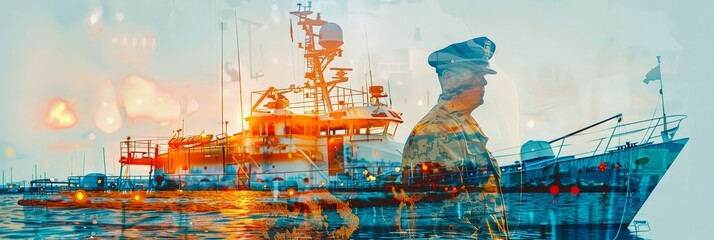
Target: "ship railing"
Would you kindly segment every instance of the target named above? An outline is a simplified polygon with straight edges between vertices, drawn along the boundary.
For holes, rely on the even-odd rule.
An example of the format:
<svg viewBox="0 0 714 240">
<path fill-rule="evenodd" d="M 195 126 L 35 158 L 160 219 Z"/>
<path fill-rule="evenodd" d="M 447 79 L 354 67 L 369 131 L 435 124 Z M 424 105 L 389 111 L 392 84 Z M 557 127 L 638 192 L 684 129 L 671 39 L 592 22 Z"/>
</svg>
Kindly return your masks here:
<svg viewBox="0 0 714 240">
<path fill-rule="evenodd" d="M 134 159 L 149 158 L 155 158 L 158 149 L 158 153 L 163 153 L 168 152 L 169 147 L 168 143 L 168 139 L 141 139 L 139 140 L 130 140 L 122 141 L 120 145 L 120 153 L 122 158 L 130 158 Z"/>
<path fill-rule="evenodd" d="M 125 184 L 124 189 L 125 190 L 142 189 L 146 189 L 150 187 L 149 183 L 153 178 L 148 175 L 123 175 L 121 176 L 105 176 L 105 180 L 101 188 L 97 185 L 92 184 L 89 186 L 82 186 L 83 181 L 85 178 L 85 176 L 68 176 L 67 181 L 69 185 L 69 191 L 74 191 L 79 189 L 90 190 L 122 190 L 120 184 Z"/>
<path fill-rule="evenodd" d="M 381 186 L 386 181 L 394 181 L 398 175 L 402 175 L 402 171 L 401 167 L 394 165 L 364 165 L 362 166 L 353 166 L 340 169 L 341 172 L 331 177 L 327 177 L 328 169 L 316 169 L 257 173 L 251 173 L 251 181 L 271 181 L 275 178 L 285 180 L 289 179 L 289 175 L 301 174 L 310 175 L 318 174 L 323 176 L 324 181 L 320 181 L 312 186 L 316 188 L 325 188 L 358 189 L 367 186 Z"/>
<path fill-rule="evenodd" d="M 299 148 L 294 148 L 299 151 L 308 162 L 316 169 L 320 169 L 314 162 L 310 156 L 301 149 Z M 318 172 L 324 180 L 329 182 L 329 179 L 322 171 L 318 171 Z"/>
<path fill-rule="evenodd" d="M 155 181 L 155 177 L 144 175 L 121 176 L 121 181 L 119 176 L 107 176 L 105 185 L 103 189 L 94 188 L 88 190 L 149 190 L 156 186 L 160 189 L 207 190 L 216 190 L 227 187 L 251 187 L 251 182 L 272 181 L 276 179 L 287 180 L 296 174 L 303 174 L 307 176 L 321 175 L 318 181 L 307 188 L 327 188 L 356 189 L 369 186 L 380 187 L 387 181 L 396 179 L 402 170 L 398 165 L 379 164 L 375 165 L 354 166 L 343 168 L 338 175 L 327 177 L 329 169 L 318 169 L 272 172 L 256 172 L 245 174 L 240 172 L 228 173 L 181 173 L 168 175 L 160 185 L 149 181 Z M 76 183 L 70 190 L 76 190 L 82 187 L 79 183 L 83 181 L 84 176 L 69 176 L 67 182 Z M 292 179 L 296 181 L 304 181 L 301 179 Z M 124 186 L 117 186 L 122 182 Z"/>
<path fill-rule="evenodd" d="M 556 158 L 563 156 L 568 156 L 581 157 L 590 156 L 636 147 L 640 145 L 666 142 L 672 140 L 681 123 L 688 116 L 684 115 L 668 115 L 666 124 L 667 128 L 665 132 L 665 126 L 664 117 L 657 117 L 623 124 L 619 121 L 615 126 L 610 127 L 594 128 L 596 126 L 613 119 L 620 119 L 621 115 L 619 114 L 612 117 L 549 142 L 552 146 L 548 147 L 554 152 Z M 515 162 L 520 161 L 520 146 L 517 146 L 492 152 L 500 162 Z M 537 151 L 545 149 L 534 149 Z"/>
<path fill-rule="evenodd" d="M 289 101 L 288 108 L 296 113 L 307 114 L 322 114 L 326 113 L 326 107 L 323 99 L 320 94 L 324 94 L 309 91 L 310 88 L 301 87 L 297 88 L 293 87 L 291 88 L 275 89 L 274 91 L 284 94 Z M 328 97 L 330 101 L 335 109 L 359 106 L 368 106 L 369 104 L 368 92 L 361 90 L 337 86 L 335 86 L 329 90 L 332 94 Z M 255 91 L 251 92 L 251 107 L 254 103 L 254 101 L 258 101 L 268 92 L 263 90 L 264 91 Z M 261 106 L 253 110 L 259 112 L 269 112 L 273 110 L 266 106 Z"/>
<path fill-rule="evenodd" d="M 25 194 L 26 196 L 37 195 L 50 195 L 65 192 L 71 191 L 72 183 L 68 182 L 64 182 L 53 179 L 38 179 L 30 181 L 30 186 L 26 189 Z"/>
</svg>

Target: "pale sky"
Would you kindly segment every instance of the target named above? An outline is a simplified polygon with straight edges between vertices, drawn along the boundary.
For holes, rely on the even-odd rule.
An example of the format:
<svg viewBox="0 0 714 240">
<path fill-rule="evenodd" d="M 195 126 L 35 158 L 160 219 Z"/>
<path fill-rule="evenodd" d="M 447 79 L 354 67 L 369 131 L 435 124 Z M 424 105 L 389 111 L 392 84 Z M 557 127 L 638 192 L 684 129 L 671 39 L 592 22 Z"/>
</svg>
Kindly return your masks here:
<svg viewBox="0 0 714 240">
<path fill-rule="evenodd" d="M 710 170 L 714 168 L 714 158 L 706 150 L 712 130 L 708 124 L 714 116 L 711 78 L 714 74 L 714 33 L 712 12 L 714 4 L 703 1 L 625 1 L 475 1 L 471 0 L 451 1 L 313 1 L 313 8 L 323 19 L 340 25 L 344 33 L 344 58 L 335 61 L 331 67 L 352 67 L 350 84 L 356 89 L 364 85 L 369 57 L 375 84 L 389 85 L 394 108 L 405 115 L 395 139 L 403 143 L 412 127 L 434 105 L 440 89 L 434 72 L 425 61 L 428 54 L 449 44 L 487 35 L 498 47 L 491 64 L 500 74 L 489 76 L 485 104 L 473 113 L 490 138 L 489 149 L 496 150 L 519 145 L 530 139 L 550 140 L 621 112 L 626 122 L 649 118 L 658 104 L 658 83 L 642 84 L 645 73 L 657 65 L 655 56 L 661 55 L 667 114 L 688 114 L 677 136 L 692 138 L 636 218 L 649 220 L 653 231 L 644 236 L 656 239 L 674 239 L 683 236 L 708 236 L 707 228 L 713 215 Z M 237 13 L 245 109 L 249 109 L 251 91 L 302 83 L 302 52 L 294 47 L 303 36 L 296 26 L 294 43 L 289 40 L 290 11 L 294 11 L 296 1 L 258 1 L 236 0 L 198 1 L 28 1 L 5 2 L 0 9 L 0 111 L 4 113 L 0 127 L 0 166 L 9 182 L 11 167 L 15 180 L 30 180 L 36 163 L 40 175 L 61 178 L 82 172 L 82 158 L 86 158 L 85 172 L 103 172 L 102 147 L 106 149 L 108 174 L 118 174 L 118 142 L 126 137 L 167 137 L 185 121 L 187 134 L 197 134 L 201 131 L 220 133 L 221 20 L 225 22 L 223 34 L 223 56 L 228 65 L 236 65 L 236 28 L 233 10 Z M 230 134 L 240 131 L 238 85 L 232 81 L 235 74 L 225 73 L 225 116 Z M 59 103 L 64 103 L 65 121 L 45 121 Z M 261 73 L 265 76 L 252 80 L 250 74 Z"/>
</svg>

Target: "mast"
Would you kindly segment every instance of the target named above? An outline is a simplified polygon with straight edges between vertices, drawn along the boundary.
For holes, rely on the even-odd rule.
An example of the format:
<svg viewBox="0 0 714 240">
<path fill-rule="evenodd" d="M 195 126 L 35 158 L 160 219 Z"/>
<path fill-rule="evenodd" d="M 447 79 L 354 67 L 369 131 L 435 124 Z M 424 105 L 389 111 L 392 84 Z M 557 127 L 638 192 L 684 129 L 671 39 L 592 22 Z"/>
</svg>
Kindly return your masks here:
<svg viewBox="0 0 714 240">
<path fill-rule="evenodd" d="M 662 109 L 662 113 L 663 117 L 662 118 L 664 122 L 663 125 L 663 131 L 661 132 L 661 136 L 664 142 L 668 142 L 672 140 L 669 134 L 669 130 L 667 126 L 667 117 L 665 109 L 665 101 L 663 91 L 663 80 L 661 76 L 661 56 L 656 56 L 658 65 L 647 73 L 643 82 L 648 85 L 650 81 L 659 80 L 660 84 L 660 88 L 659 92 L 661 101 Z M 671 129 L 675 131 L 677 128 Z"/>
<path fill-rule="evenodd" d="M 659 92 L 661 96 L 661 100 L 662 110 L 664 125 L 663 124 L 664 129 L 664 133 L 667 134 L 668 134 L 667 124 L 667 120 L 665 110 L 665 102 L 663 92 L 663 81 L 661 77 L 661 70 L 660 66 L 661 62 L 661 56 L 657 56 L 656 58 L 657 58 L 658 65 L 657 67 L 660 72 L 660 80 L 659 78 L 660 86 L 660 90 Z M 667 135 L 667 139 L 669 139 L 669 136 Z"/>
<path fill-rule="evenodd" d="M 234 22 L 236 38 L 237 63 L 237 69 L 236 67 L 238 81 L 239 85 L 239 96 L 240 110 L 241 132 L 245 131 L 244 130 L 244 125 L 245 117 L 244 119 L 243 98 L 242 90 L 241 67 L 241 63 L 239 47 L 238 28 L 238 22 L 237 10 L 234 9 Z M 227 125 L 226 128 L 227 130 Z"/>
<path fill-rule="evenodd" d="M 247 19 L 241 18 L 240 19 L 241 21 L 248 24 L 248 43 L 249 47 L 248 51 L 249 57 L 249 64 L 250 78 L 256 80 L 260 79 L 259 78 L 264 76 L 261 72 L 260 70 L 255 73 L 253 73 L 253 69 L 252 46 L 252 28 L 255 27 L 262 27 L 263 24 L 252 21 Z M 237 19 L 237 14 L 236 17 Z"/>
<path fill-rule="evenodd" d="M 333 86 L 340 82 L 347 80 L 339 78 L 337 80 L 325 82 L 324 71 L 334 58 L 342 55 L 342 31 L 336 24 L 327 22 L 322 20 L 319 13 L 315 19 L 307 17 L 312 14 L 311 7 L 311 1 L 308 1 L 308 5 L 303 8 L 302 4 L 298 4 L 298 11 L 289 13 L 299 18 L 297 25 L 301 26 L 305 33 L 305 39 L 303 43 L 298 43 L 298 47 L 305 48 L 304 58 L 306 59 L 306 69 L 305 78 L 312 82 L 305 83 L 305 88 L 310 89 L 307 98 L 313 98 L 314 108 L 312 113 L 316 115 L 320 115 L 320 109 L 323 108 L 328 113 L 333 111 L 333 107 L 329 94 Z M 315 43 L 316 37 L 320 37 L 319 45 L 322 47 L 318 49 Z M 313 31 L 313 27 L 321 27 L 319 34 Z"/>
<path fill-rule="evenodd" d="M 225 22 L 221 21 L 221 59 L 220 80 L 220 88 L 221 94 L 220 92 L 221 104 L 221 123 L 220 121 L 221 129 L 221 134 L 224 138 L 225 136 L 225 130 L 223 126 L 224 118 L 224 49 L 223 51 L 224 45 L 224 23 Z"/>
</svg>

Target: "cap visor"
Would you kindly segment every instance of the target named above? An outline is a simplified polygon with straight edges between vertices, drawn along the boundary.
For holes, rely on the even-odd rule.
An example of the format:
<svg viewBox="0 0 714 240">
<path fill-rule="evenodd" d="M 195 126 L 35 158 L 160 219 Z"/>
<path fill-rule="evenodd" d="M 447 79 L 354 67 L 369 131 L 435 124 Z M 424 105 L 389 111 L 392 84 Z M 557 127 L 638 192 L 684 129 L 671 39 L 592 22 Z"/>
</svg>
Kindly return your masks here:
<svg viewBox="0 0 714 240">
<path fill-rule="evenodd" d="M 494 70 L 490 68 L 486 67 L 482 70 L 487 74 L 496 74 L 498 73 Z"/>
</svg>

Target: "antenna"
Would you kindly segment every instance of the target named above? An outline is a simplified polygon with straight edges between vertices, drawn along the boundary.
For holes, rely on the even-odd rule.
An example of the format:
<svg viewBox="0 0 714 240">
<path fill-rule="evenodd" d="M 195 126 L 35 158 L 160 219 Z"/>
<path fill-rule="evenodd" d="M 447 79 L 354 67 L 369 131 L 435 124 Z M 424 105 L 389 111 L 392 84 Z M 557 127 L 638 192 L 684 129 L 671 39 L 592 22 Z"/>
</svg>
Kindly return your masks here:
<svg viewBox="0 0 714 240">
<path fill-rule="evenodd" d="M 104 172 L 105 176 L 107 175 L 106 164 L 106 158 L 105 149 L 103 146 L 102 151 L 103 156 L 104 168 Z"/>
<path fill-rule="evenodd" d="M 224 46 L 223 41 L 224 43 L 224 23 L 225 22 L 221 21 L 221 57 L 220 82 L 221 82 L 220 86 L 221 110 L 221 136 L 222 134 L 225 138 L 225 132 L 223 127 L 222 124 L 224 120 L 224 61 L 224 49 L 223 51 Z"/>
<path fill-rule="evenodd" d="M 370 54 L 368 41 L 366 25 L 365 28 L 365 33 L 366 47 L 368 58 L 369 80 L 370 78 L 370 87 L 373 86 L 372 72 L 371 67 L 371 59 Z"/>
<path fill-rule="evenodd" d="M 663 139 L 666 141 L 670 140 L 669 137 L 669 132 L 667 128 L 667 120 L 665 110 L 665 103 L 663 91 L 663 80 L 661 76 L 661 70 L 660 66 L 661 62 L 661 56 L 656 56 L 658 64 L 657 68 L 660 73 L 659 81 L 660 83 L 660 90 L 659 92 L 661 96 L 662 107 L 663 121 L 664 121 L 663 126 L 664 130 L 662 134 L 663 135 Z"/>
<path fill-rule="evenodd" d="M 240 112 L 241 132 L 244 131 L 244 116 L 242 88 L 242 82 L 241 63 L 239 47 L 238 28 L 238 21 L 237 10 L 234 9 L 234 17 L 235 29 L 236 39 L 237 61 L 237 75 L 239 86 L 239 94 Z"/>
<path fill-rule="evenodd" d="M 260 71 L 256 72 L 255 74 L 253 73 L 252 54 L 252 36 L 251 38 L 252 27 L 261 27 L 264 25 L 263 24 L 246 19 L 243 18 L 239 19 L 243 22 L 248 24 L 249 52 L 249 68 L 251 76 L 252 77 L 249 78 L 258 80 L 257 79 L 264 76 Z"/>
<path fill-rule="evenodd" d="M 391 77 L 391 73 L 389 73 L 387 81 L 388 92 L 389 98 L 389 105 L 391 108 L 392 104 L 392 99 L 391 88 L 390 81 Z"/>
</svg>

